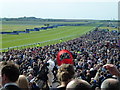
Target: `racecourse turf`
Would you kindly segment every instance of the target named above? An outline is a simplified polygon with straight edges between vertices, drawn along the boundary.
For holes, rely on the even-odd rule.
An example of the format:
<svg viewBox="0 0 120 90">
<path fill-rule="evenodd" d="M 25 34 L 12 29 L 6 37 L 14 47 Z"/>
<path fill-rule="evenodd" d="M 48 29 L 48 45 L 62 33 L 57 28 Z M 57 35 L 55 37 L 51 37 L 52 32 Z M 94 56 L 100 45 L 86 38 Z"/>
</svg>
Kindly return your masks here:
<svg viewBox="0 0 120 90">
<path fill-rule="evenodd" d="M 62 39 L 62 41 L 65 41 L 73 39 L 78 37 L 88 32 L 97 26 L 95 25 L 90 25 L 86 26 L 61 26 L 56 28 L 44 30 L 38 31 L 32 31 L 29 33 L 22 33 L 18 35 L 11 35 L 5 34 L 7 35 L 2 35 L 2 49 L 13 47 L 17 47 L 17 45 L 20 49 L 22 44 L 22 48 L 30 47 L 34 47 L 38 44 L 36 43 L 40 43 L 39 45 L 41 46 L 53 44 L 58 43 L 60 43 L 60 39 Z M 29 29 L 41 27 L 42 26 L 36 25 L 10 25 L 5 24 L 2 31 L 6 31 L 21 30 L 25 30 L 25 28 L 29 28 Z"/>
</svg>

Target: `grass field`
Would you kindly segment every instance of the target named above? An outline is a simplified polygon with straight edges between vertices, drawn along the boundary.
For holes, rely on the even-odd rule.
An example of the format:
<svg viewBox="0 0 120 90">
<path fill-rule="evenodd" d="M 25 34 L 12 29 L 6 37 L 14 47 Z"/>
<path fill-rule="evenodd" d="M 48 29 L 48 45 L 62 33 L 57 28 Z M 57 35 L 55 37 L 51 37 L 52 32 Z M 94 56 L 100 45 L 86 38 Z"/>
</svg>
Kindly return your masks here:
<svg viewBox="0 0 120 90">
<path fill-rule="evenodd" d="M 42 27 L 44 25 L 19 25 L 7 24 L 9 25 L 6 24 L 4 25 L 2 25 L 2 30 L 1 31 L 9 32 L 16 31 L 24 31 L 26 29 L 33 29 L 35 27 Z"/>
<path fill-rule="evenodd" d="M 60 39 L 64 39 L 62 40 L 65 41 L 73 39 L 80 36 L 81 35 L 82 35 L 93 29 L 93 28 L 97 26 L 94 24 L 95 25 L 83 26 L 63 26 L 56 28 L 46 30 L 36 31 L 32 31 L 29 33 L 22 34 L 16 35 L 2 35 L 2 40 L 1 45 L 2 43 L 2 47 L 1 49 L 12 47 L 21 48 L 21 44 L 22 46 L 22 48 L 31 47 L 36 46 L 37 43 L 40 43 L 40 46 L 48 45 L 51 44 L 60 43 Z M 37 27 L 41 27 L 41 25 L 32 25 L 16 24 L 4 24 L 3 23 L 2 28 L 3 26 L 2 31 L 12 31 L 17 30 L 15 31 L 19 30 L 22 31 L 20 30 L 25 30 L 27 28 L 31 29 Z"/>
<path fill-rule="evenodd" d="M 100 27 L 100 29 L 109 29 L 110 31 L 114 30 L 118 30 L 118 28 L 108 27 Z"/>
</svg>

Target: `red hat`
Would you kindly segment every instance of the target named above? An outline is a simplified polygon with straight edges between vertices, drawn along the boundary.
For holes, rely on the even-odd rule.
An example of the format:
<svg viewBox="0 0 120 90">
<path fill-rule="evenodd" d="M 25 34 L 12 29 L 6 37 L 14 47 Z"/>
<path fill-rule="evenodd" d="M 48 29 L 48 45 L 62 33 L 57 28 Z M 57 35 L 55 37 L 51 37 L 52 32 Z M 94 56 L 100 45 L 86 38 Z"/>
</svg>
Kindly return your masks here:
<svg viewBox="0 0 120 90">
<path fill-rule="evenodd" d="M 58 52 L 57 57 L 57 61 L 59 67 L 61 64 L 73 64 L 73 57 L 71 53 L 67 50 L 62 50 Z M 60 56 L 65 53 L 66 53 L 70 55 L 70 57 L 71 58 L 67 59 L 60 60 Z"/>
</svg>

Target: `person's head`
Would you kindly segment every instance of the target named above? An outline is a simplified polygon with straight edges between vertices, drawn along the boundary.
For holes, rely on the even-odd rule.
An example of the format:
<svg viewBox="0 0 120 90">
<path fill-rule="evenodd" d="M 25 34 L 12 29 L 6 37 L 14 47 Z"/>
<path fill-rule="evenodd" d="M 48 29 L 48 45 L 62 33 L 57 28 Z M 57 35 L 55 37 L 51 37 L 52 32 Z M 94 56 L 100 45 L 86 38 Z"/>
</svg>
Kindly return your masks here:
<svg viewBox="0 0 120 90">
<path fill-rule="evenodd" d="M 20 73 L 19 70 L 19 68 L 17 67 L 18 66 L 13 63 L 9 62 L 5 62 L 3 63 L 2 64 L 1 74 L 2 80 L 2 85 L 5 85 L 7 83 L 13 82 L 13 83 L 17 81 Z"/>
<path fill-rule="evenodd" d="M 20 75 L 17 82 L 18 86 L 24 90 L 29 90 L 29 84 L 27 79 L 24 75 Z"/>
<path fill-rule="evenodd" d="M 71 80 L 74 76 L 75 73 L 73 65 L 69 64 L 62 64 L 58 70 L 57 76 L 60 81 L 65 82 Z"/>
<path fill-rule="evenodd" d="M 67 84 L 66 90 L 91 90 L 91 86 L 90 85 L 87 81 L 79 79 L 75 79 L 71 81 Z"/>
<path fill-rule="evenodd" d="M 111 78 L 104 80 L 101 85 L 101 90 L 120 90 L 120 84 L 119 80 Z"/>
</svg>

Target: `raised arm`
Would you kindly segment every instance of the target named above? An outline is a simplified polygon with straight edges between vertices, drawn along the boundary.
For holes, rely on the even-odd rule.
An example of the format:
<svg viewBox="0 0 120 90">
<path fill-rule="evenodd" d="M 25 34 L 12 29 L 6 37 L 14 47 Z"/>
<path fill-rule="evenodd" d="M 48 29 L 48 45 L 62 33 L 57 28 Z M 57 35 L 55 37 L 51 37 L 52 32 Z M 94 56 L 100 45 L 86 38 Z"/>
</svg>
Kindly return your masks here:
<svg viewBox="0 0 120 90">
<path fill-rule="evenodd" d="M 112 75 L 116 75 L 116 76 L 120 77 L 120 73 L 115 65 L 111 64 L 107 64 L 102 67 L 106 68 L 108 71 L 109 69 L 109 71 Z"/>
</svg>

